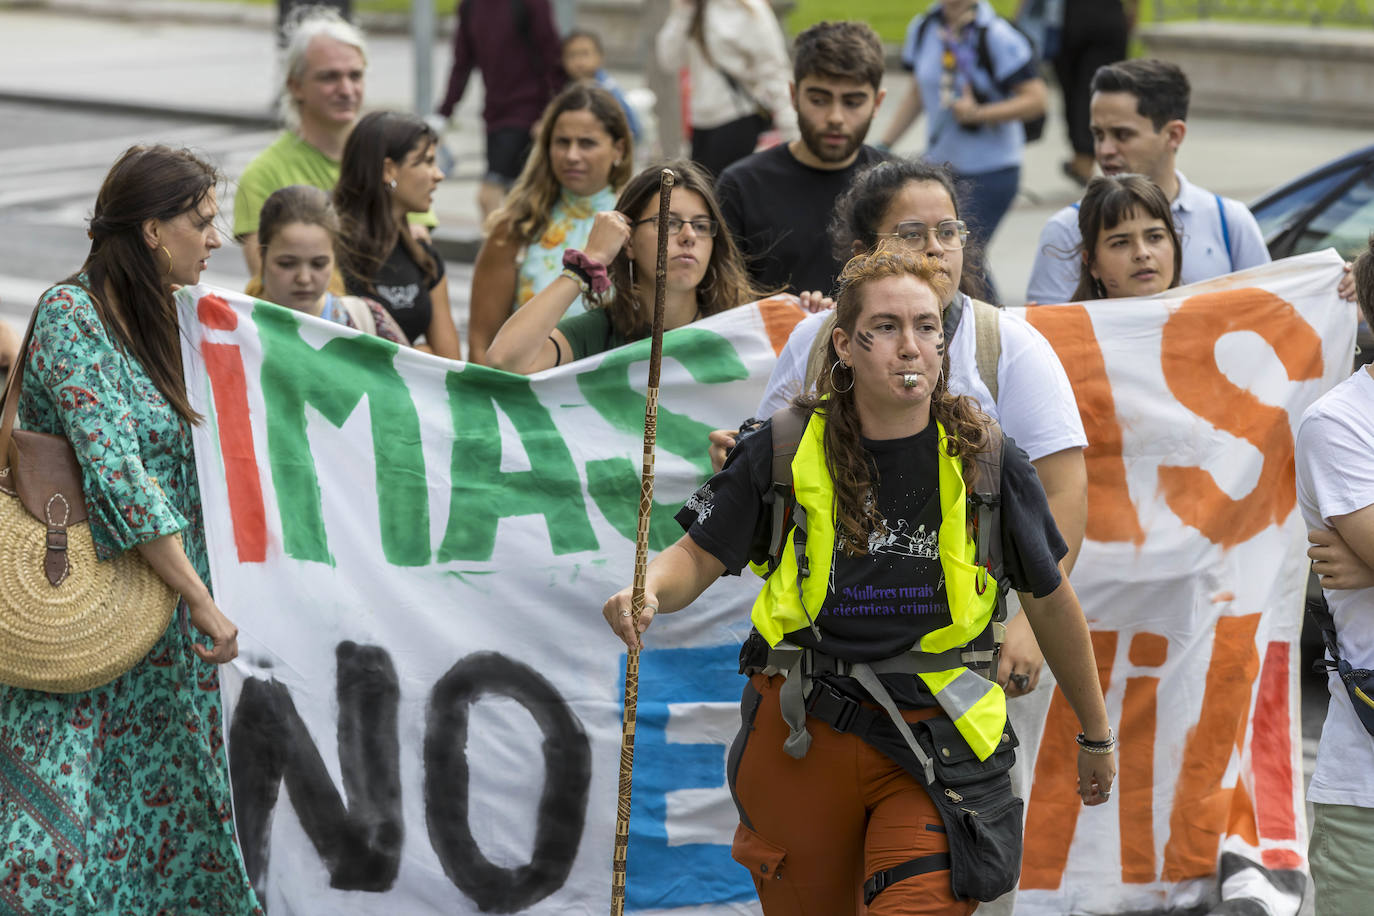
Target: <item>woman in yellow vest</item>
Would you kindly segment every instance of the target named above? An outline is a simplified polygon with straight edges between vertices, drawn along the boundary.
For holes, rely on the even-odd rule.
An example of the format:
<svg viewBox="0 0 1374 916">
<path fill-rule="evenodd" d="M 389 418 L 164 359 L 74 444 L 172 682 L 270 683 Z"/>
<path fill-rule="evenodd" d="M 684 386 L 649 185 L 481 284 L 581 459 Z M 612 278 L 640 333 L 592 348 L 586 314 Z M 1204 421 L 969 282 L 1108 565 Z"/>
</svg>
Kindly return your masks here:
<svg viewBox="0 0 1374 916">
<path fill-rule="evenodd" d="M 1019 866 L 1021 817 L 1005 777 L 1015 739 L 1005 724 L 1005 697 L 988 675 L 989 652 L 972 650 L 989 631 L 999 584 L 975 560 L 974 519 L 987 526 L 989 517 L 968 502 L 986 452 L 1001 433 L 970 399 L 950 395 L 940 312 L 948 281 L 934 260 L 886 245 L 852 260 L 841 275 L 837 319 L 817 395 L 796 401 L 809 415 L 791 464 L 793 488 L 806 536 L 790 531 L 752 614 L 755 627 L 740 661 L 752 675 L 743 695 L 741 730 L 729 753 L 727 772 L 740 817 L 732 855 L 751 871 L 766 914 L 965 914 L 1014 883 Z M 1107 801 L 1115 773 L 1114 746 L 1082 610 L 1058 563 L 1066 551 L 1027 456 L 1007 440 L 1000 464 L 1000 537 L 1003 577 L 1017 590 L 1048 662 L 1080 723 L 1079 793 L 1087 806 Z M 694 495 L 677 517 L 688 533 L 651 562 L 638 629 L 632 622 L 628 587 L 605 602 L 604 617 L 625 643 L 637 645 L 655 615 L 685 608 L 716 578 L 768 558 L 774 442 L 770 423 L 740 438 L 726 466 Z"/>
</svg>

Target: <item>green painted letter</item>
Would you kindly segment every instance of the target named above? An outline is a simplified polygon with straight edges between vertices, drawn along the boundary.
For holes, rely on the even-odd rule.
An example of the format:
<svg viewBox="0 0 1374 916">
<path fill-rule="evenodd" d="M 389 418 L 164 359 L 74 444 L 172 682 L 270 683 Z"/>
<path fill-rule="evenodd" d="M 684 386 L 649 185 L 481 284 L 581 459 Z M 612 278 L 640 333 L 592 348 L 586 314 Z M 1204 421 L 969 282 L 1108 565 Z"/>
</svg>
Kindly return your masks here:
<svg viewBox="0 0 1374 916">
<path fill-rule="evenodd" d="M 590 405 L 616 428 L 640 436 L 644 429 L 645 394 L 630 387 L 629 365 L 648 359 L 651 341 L 645 339 L 611 353 L 596 369 L 578 377 L 578 385 Z M 717 384 L 747 378 L 747 370 L 728 341 L 713 332 L 687 326 L 664 336 L 663 360 L 675 359 L 682 364 L 699 384 Z M 635 541 L 639 507 L 641 466 L 625 458 L 610 458 L 587 463 L 588 491 L 609 522 L 628 540 Z M 694 464 L 700 470 L 703 483 L 712 474 L 708 453 L 709 425 L 668 410 L 660 404 L 657 415 L 657 446 Z M 676 541 L 682 532 L 672 518 L 678 506 L 655 502 L 651 516 L 650 549 L 660 551 Z"/>
<path fill-rule="evenodd" d="M 428 494 L 418 415 L 405 382 L 392 364 L 397 345 L 372 336 L 337 338 L 316 351 L 299 336 L 299 320 L 287 308 L 257 305 L 252 313 L 263 347 L 261 383 L 267 408 L 266 424 L 270 467 L 281 516 L 284 552 L 295 558 L 333 564 L 323 520 L 320 488 L 306 431 L 305 405 L 309 404 L 331 423 L 340 427 L 366 395 L 376 467 L 375 491 L 378 502 L 383 553 L 390 563 L 400 566 L 420 566 L 430 562 Z M 365 497 L 373 487 L 360 480 L 355 493 Z"/>
<path fill-rule="evenodd" d="M 438 561 L 490 559 L 494 551 L 498 521 L 505 516 L 543 515 L 555 555 L 598 549 L 598 543 L 588 518 L 578 471 L 570 452 L 549 413 L 534 394 L 529 379 L 471 365 L 460 373 L 449 373 L 447 381 L 455 435 L 451 472 L 452 497 L 449 523 L 438 553 Z M 497 414 L 497 405 L 514 426 L 530 466 L 529 471 L 501 472 L 503 444 Z"/>
</svg>

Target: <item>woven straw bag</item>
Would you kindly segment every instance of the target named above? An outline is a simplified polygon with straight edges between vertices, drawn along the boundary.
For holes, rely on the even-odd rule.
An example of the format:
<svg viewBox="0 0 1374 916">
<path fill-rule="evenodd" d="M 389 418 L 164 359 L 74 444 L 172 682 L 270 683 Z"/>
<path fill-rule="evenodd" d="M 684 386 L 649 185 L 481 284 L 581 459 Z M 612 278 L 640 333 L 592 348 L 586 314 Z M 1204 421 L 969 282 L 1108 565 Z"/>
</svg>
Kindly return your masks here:
<svg viewBox="0 0 1374 916">
<path fill-rule="evenodd" d="M 97 562 L 89 527 L 79 465 L 69 441 L 63 436 L 14 429 L 19 393 L 33 328 L 32 322 L 5 388 L 0 441 L 0 517 L 0 684 L 57 693 L 76 693 L 108 683 L 140 662 L 166 630 L 178 598 L 135 549 L 107 562 Z"/>
</svg>

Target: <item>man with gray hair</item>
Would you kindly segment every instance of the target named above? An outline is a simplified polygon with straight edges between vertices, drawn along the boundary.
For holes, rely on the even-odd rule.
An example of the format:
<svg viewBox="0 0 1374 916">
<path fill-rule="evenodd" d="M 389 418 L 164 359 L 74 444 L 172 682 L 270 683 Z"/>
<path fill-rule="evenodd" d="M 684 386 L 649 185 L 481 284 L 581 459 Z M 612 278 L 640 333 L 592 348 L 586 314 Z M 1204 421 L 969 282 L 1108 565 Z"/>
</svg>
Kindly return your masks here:
<svg viewBox="0 0 1374 916">
<path fill-rule="evenodd" d="M 341 157 L 347 137 L 361 113 L 367 62 L 365 40 L 360 30 L 341 16 L 337 9 L 326 6 L 312 6 L 299 10 L 295 19 L 283 26 L 287 37 L 282 70 L 283 80 L 278 99 L 279 114 L 286 129 L 270 146 L 253 159 L 240 177 L 234 203 L 234 236 L 241 243 L 246 264 L 256 277 L 261 266 L 257 239 L 259 212 L 267 197 L 278 189 L 295 184 L 309 184 L 331 192 L 339 177 Z M 432 214 L 420 222 L 433 225 Z"/>
</svg>

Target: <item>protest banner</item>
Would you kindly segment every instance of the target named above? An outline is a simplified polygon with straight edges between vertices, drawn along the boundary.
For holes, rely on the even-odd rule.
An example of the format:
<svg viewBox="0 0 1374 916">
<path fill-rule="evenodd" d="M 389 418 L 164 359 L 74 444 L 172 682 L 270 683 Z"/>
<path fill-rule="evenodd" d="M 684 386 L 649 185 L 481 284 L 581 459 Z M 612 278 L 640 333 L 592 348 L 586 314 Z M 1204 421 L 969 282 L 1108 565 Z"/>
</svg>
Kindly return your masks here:
<svg viewBox="0 0 1374 916">
<path fill-rule="evenodd" d="M 250 873 L 271 913 L 606 912 L 608 905 L 624 650 L 600 618 L 601 602 L 631 579 L 647 340 L 529 378 L 443 360 L 239 295 L 195 286 L 180 293 L 186 372 L 194 407 L 208 415 L 195 438 L 216 598 L 240 627 L 241 657 L 224 671 L 228 739 L 239 833 Z M 1305 861 L 1296 664 L 1305 563 L 1292 474 L 1292 432 L 1304 407 L 1349 371 L 1353 310 L 1334 299 L 1340 259 L 1323 252 L 1150 299 L 1032 309 L 1028 316 L 1060 352 L 1090 435 L 1089 536 L 1073 578 L 1093 631 L 1110 714 L 1122 741 L 1119 786 L 1109 807 L 1081 810 L 1073 785 L 1073 719 L 1059 696 L 1052 702 L 1030 796 L 1019 913 L 1154 912 L 1226 897 L 1256 897 L 1274 913 L 1296 913 Z M 728 855 L 736 817 L 725 782 L 725 750 L 738 725 L 737 654 L 757 580 L 724 578 L 687 611 L 658 620 L 643 655 L 626 910 L 714 914 L 758 912 L 751 879 Z M 717 315 L 665 336 L 651 548 L 660 550 L 681 534 L 671 515 L 709 474 L 705 435 L 750 413 L 798 308 L 770 301 Z"/>
</svg>

